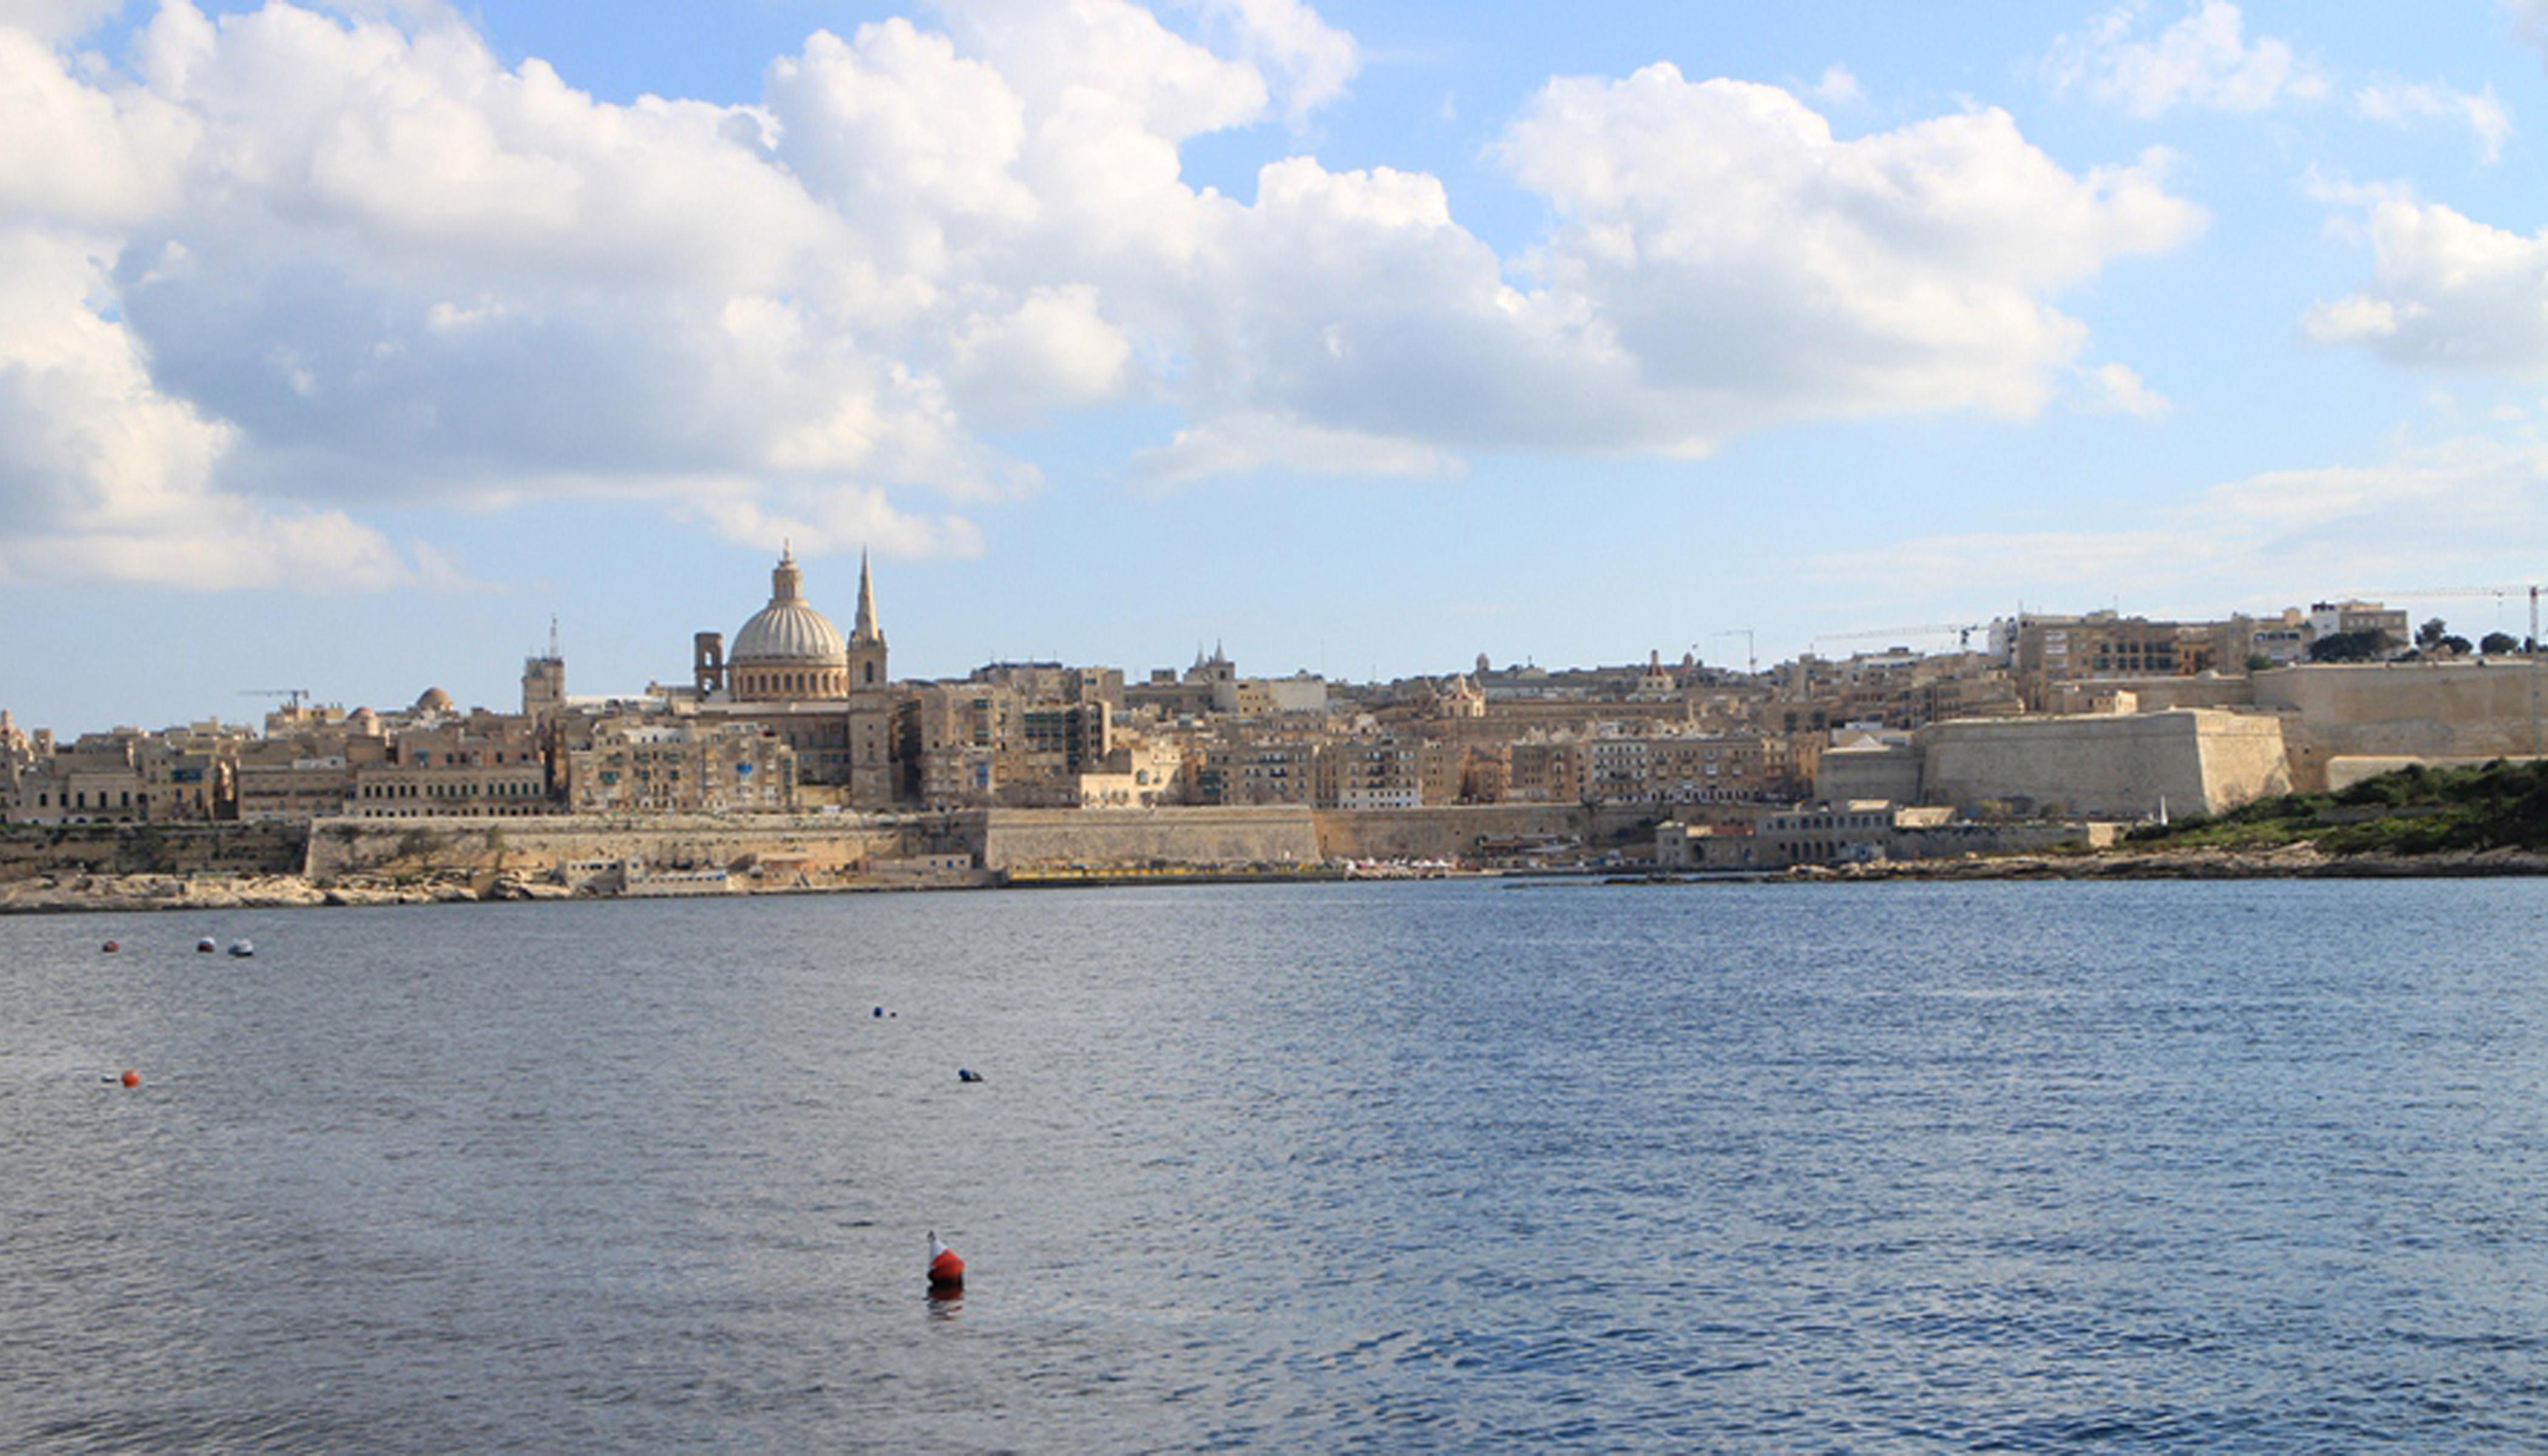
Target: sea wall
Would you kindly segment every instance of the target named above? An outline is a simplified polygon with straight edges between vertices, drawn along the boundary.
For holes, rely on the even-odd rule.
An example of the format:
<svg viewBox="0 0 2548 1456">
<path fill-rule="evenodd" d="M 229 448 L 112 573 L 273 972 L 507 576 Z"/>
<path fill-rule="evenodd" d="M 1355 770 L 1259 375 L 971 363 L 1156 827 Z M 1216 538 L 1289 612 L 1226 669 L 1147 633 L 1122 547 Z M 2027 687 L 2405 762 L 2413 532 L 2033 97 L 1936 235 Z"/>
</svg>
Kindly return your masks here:
<svg viewBox="0 0 2548 1456">
<path fill-rule="evenodd" d="M 0 832 L 0 882 L 65 872 L 115 874 L 271 874 L 297 871 L 305 861 L 307 826 L 262 824 L 118 825 L 16 826 Z"/>
<path fill-rule="evenodd" d="M 994 809 L 984 816 L 982 864 L 989 870 L 1059 868 L 1077 865 L 1167 865 L 1209 867 L 1312 864 L 1322 858 L 1314 811 L 1305 806 L 1186 807 L 1159 809 Z"/>
<path fill-rule="evenodd" d="M 1662 815 L 1653 806 L 1589 809 L 1577 803 L 1511 803 L 1506 804 L 1319 812 L 1316 816 L 1320 854 L 1328 859 L 1379 860 L 1474 859 L 1487 842 L 1552 838 L 1598 848 L 1618 841 L 1629 828 L 1642 826 L 1642 832 L 1630 836 L 1641 850 L 1652 843 L 1652 823 Z"/>
<path fill-rule="evenodd" d="M 956 861 L 989 869 L 1163 865 L 1197 868 L 1311 864 L 1329 860 L 1472 858 L 1491 842 L 1548 838 L 1598 849 L 1649 843 L 1657 811 L 1651 807 L 1510 804 L 1391 810 L 1325 811 L 1303 806 L 1190 807 L 1145 810 L 1019 809 L 897 815 L 554 816 L 531 818 L 324 819 L 311 825 L 115 826 L 29 827 L 0 834 L 0 880 L 55 873 L 303 873 L 315 881 L 440 874 L 500 875 L 520 879 L 590 876 L 598 864 L 622 864 L 635 873 L 753 869 L 816 883 L 876 878 L 948 879 Z"/>
<path fill-rule="evenodd" d="M 673 871 L 712 868 L 739 869 L 759 862 L 777 862 L 814 878 L 862 873 L 877 863 L 945 853 L 978 854 L 979 816 L 675 816 L 653 817 L 560 816 L 529 819 L 449 818 L 321 820 L 310 832 L 307 873 L 315 879 L 432 870 L 492 871 L 535 876 L 598 861 L 623 861 L 642 869 Z"/>
</svg>

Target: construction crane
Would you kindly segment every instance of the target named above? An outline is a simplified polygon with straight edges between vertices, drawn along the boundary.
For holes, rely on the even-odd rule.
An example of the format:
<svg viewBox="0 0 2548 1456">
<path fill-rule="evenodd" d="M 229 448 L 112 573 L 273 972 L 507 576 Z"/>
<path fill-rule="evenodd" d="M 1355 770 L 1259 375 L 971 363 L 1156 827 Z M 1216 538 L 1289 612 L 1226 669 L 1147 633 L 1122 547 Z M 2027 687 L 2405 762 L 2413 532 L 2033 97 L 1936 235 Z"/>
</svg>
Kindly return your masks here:
<svg viewBox="0 0 2548 1456">
<path fill-rule="evenodd" d="M 1884 639 L 1900 639 L 1943 635 L 1951 632 L 1957 636 L 1959 650 L 1968 648 L 1970 633 L 1982 629 L 1988 624 L 1964 622 L 1897 627 L 1867 631 L 1820 634 L 1810 639 L 1815 648 L 1825 642 L 1840 642 Z"/>
<path fill-rule="evenodd" d="M 2392 598 L 2407 600 L 2481 597 L 2502 598 L 2526 594 L 2529 608 L 2529 633 L 2523 648 L 2529 659 L 2530 753 L 2535 760 L 2548 748 L 2548 735 L 2543 734 L 2543 695 L 2540 678 L 2542 659 L 2540 648 L 2540 600 L 2542 588 L 2534 583 L 2517 586 L 2448 588 L 2356 593 L 2360 598 L 2386 600 Z"/>
<path fill-rule="evenodd" d="M 290 710 L 297 713 L 311 695 L 309 690 L 300 688 L 288 688 L 284 689 L 242 689 L 239 695 L 249 695 L 288 698 Z"/>
<path fill-rule="evenodd" d="M 2506 597 L 2527 596 L 2529 609 L 2528 651 L 2536 652 L 2539 639 L 2541 586 L 2524 584 L 2515 586 L 2440 588 L 2419 590 L 2352 593 L 2352 597 L 2381 600 L 2394 598 L 2406 600 L 2483 597 L 2500 601 Z"/>
<path fill-rule="evenodd" d="M 1747 647 L 1747 671 L 1753 675 L 1758 675 L 1757 644 L 1754 629 L 1748 627 L 1740 629 L 1726 629 L 1712 634 L 1710 640 L 1740 635 L 1746 639 Z"/>
</svg>

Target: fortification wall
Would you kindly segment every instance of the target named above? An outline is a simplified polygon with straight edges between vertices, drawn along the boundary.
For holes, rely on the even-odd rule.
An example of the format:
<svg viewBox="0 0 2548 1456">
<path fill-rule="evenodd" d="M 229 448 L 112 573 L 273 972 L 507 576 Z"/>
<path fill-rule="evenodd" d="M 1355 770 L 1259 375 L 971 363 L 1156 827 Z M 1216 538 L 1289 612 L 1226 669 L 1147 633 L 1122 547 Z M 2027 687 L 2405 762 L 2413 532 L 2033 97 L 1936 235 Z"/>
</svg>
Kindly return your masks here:
<svg viewBox="0 0 2548 1456">
<path fill-rule="evenodd" d="M 1143 865 L 1156 863 L 1182 866 L 1213 867 L 1315 863 L 1322 858 L 1314 812 L 1306 806 L 1232 807 L 1152 809 L 1002 809 L 987 811 L 982 852 L 982 865 L 993 870 L 1080 865 Z"/>
<path fill-rule="evenodd" d="M 811 875 L 854 873 L 880 860 L 979 848 L 978 816 L 968 825 L 964 816 L 673 816 L 645 819 L 575 816 L 495 820 L 481 818 L 338 819 L 318 821 L 310 832 L 307 872 L 314 878 L 431 869 L 539 874 L 581 862 L 623 859 L 643 867 L 667 870 L 735 866 L 763 857 L 785 858 Z"/>
<path fill-rule="evenodd" d="M 1475 858 L 1482 842 L 1546 836 L 1592 844 L 1605 843 L 1627 825 L 1643 822 L 1649 826 L 1636 842 L 1650 845 L 1654 809 L 1603 808 L 1596 816 L 1580 804 L 1514 803 L 1350 811 L 1321 811 L 1317 817 L 1321 854 L 1330 859 L 1374 860 Z"/>
<path fill-rule="evenodd" d="M 2197 708 L 2148 714 L 1950 721 L 1927 729 L 1924 798 L 1973 814 L 1988 801 L 2025 801 L 2091 817 L 2137 818 L 2156 813 L 2163 802 L 2174 813 L 2217 812 L 2289 787 L 2290 777 L 2279 719 Z"/>
<path fill-rule="evenodd" d="M 2376 757 L 2430 762 L 2530 756 L 2548 748 L 2541 729 L 2548 712 L 2548 674 L 2526 660 L 2497 659 L 2475 662 L 2299 666 L 2255 675 L 2258 706 L 2282 710 L 2290 718 L 2288 737 L 2295 787 L 2314 791 L 2329 786 L 2332 760 Z"/>
<path fill-rule="evenodd" d="M 185 874 L 192 873 L 273 874 L 295 872 L 303 865 L 307 840 L 306 825 L 203 824 L 19 826 L 0 833 L 0 882 L 57 872 Z"/>
<path fill-rule="evenodd" d="M 578 864 L 624 860 L 644 869 L 679 870 L 739 866 L 751 861 L 781 861 L 815 879 L 890 872 L 892 861 L 961 853 L 990 870 L 1160 864 L 1204 868 L 1309 864 L 1331 859 L 1472 858 L 1483 841 L 1551 836 L 1598 848 L 1651 843 L 1654 806 L 1607 806 L 1592 812 L 1578 804 L 1508 804 L 1393 810 L 1320 811 L 1301 805 L 1144 809 L 998 809 L 951 815 L 609 818 L 325 820 L 309 835 L 307 872 L 315 878 L 439 870 L 536 875 Z"/>
<path fill-rule="evenodd" d="M 1822 754 L 1816 772 L 1816 798 L 1835 803 L 1856 800 L 1882 800 L 1902 804 L 1919 803 L 1922 790 L 1923 756 L 1915 747 L 1835 749 Z"/>
<path fill-rule="evenodd" d="M 2256 705 L 2254 682 L 2249 677 L 2197 675 L 2189 677 L 2085 679 L 2061 684 L 2060 693 L 2084 699 L 2105 693 L 2129 693 L 2135 702 L 2134 711 L 2148 713 L 2183 708 L 2242 708 Z"/>
<path fill-rule="evenodd" d="M 2240 806 L 2258 798 L 2292 792 L 2294 783 L 2283 720 L 2277 716 L 2254 713 L 2196 713 L 2205 788 L 2203 812 L 2214 813 Z"/>
</svg>

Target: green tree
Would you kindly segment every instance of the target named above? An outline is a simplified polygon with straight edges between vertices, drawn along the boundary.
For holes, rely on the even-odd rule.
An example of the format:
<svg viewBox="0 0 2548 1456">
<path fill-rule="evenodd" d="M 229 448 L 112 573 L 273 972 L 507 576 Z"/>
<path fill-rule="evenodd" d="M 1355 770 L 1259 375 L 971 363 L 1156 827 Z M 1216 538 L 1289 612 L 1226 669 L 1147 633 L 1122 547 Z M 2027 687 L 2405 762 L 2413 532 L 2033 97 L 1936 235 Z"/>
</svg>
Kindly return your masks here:
<svg viewBox="0 0 2548 1456">
<path fill-rule="evenodd" d="M 2387 634 L 2375 629 L 2365 629 L 2331 634 L 2312 642 L 2308 654 L 2311 661 L 2319 663 L 2342 663 L 2372 661 L 2382 655 L 2388 643 Z"/>
<path fill-rule="evenodd" d="M 2519 640 L 2504 631 L 2488 632 L 2480 641 L 2479 650 L 2486 655 L 2509 654 L 2518 651 L 2520 646 Z"/>
<path fill-rule="evenodd" d="M 2435 617 L 2424 622 L 2415 630 L 2413 641 L 2415 648 L 2428 650 L 2440 644 L 2449 632 L 2443 618 Z"/>
</svg>

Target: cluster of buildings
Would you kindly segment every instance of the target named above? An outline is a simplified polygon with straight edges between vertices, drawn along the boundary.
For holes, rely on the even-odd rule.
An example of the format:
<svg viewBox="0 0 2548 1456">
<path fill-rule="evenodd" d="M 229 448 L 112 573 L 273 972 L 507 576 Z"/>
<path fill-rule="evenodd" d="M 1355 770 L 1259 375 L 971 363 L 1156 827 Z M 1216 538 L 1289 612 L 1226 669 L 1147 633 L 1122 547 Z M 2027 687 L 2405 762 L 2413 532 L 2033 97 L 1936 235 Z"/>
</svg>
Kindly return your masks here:
<svg viewBox="0 0 2548 1456">
<path fill-rule="evenodd" d="M 2485 653 L 2433 629 L 2411 636 L 2405 612 L 2359 601 L 2204 622 L 2031 613 L 1956 629 L 1954 650 L 1809 655 L 1757 672 L 1679 661 L 1561 671 L 1477 661 L 1470 672 L 1381 684 L 1243 676 L 1220 648 L 1134 682 L 1118 668 L 997 662 L 958 680 L 894 681 L 866 562 L 847 633 L 805 597 L 801 568 L 782 553 L 767 603 L 733 635 L 695 633 L 687 680 L 615 696 L 573 696 L 557 646 L 524 662 L 518 711 L 462 710 L 438 689 L 391 712 L 288 701 L 256 728 L 210 722 L 151 732 L 126 728 L 61 741 L 0 715 L 0 819 L 33 824 L 1053 808 L 1289 805 L 1340 812 L 1531 803 L 1643 809 L 1695 864 L 1734 845 L 1788 862 L 1914 831 L 1946 845 L 1959 823 L 2200 813 L 2410 759 L 2426 761 L 2538 753 L 2539 674 L 2524 645 L 2489 637 Z M 2339 643 L 2348 663 L 2312 662 Z"/>
</svg>

